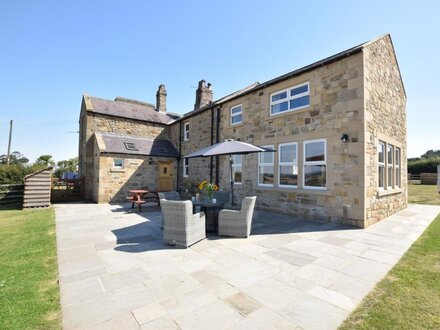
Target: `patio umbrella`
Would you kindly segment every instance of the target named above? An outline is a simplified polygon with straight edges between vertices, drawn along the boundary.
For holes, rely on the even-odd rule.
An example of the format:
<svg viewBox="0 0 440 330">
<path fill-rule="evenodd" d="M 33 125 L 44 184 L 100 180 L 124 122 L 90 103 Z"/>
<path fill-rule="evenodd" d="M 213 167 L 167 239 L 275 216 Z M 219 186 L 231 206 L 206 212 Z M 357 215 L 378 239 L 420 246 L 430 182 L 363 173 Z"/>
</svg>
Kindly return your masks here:
<svg viewBox="0 0 440 330">
<path fill-rule="evenodd" d="M 232 176 L 232 155 L 241 154 L 241 155 L 246 154 L 262 152 L 274 152 L 275 150 L 268 148 L 261 147 L 257 146 L 247 143 L 230 139 L 214 144 L 210 146 L 203 148 L 188 155 L 184 158 L 209 157 L 223 155 L 229 155 L 230 165 L 231 194 L 231 202 L 234 206 L 234 197 L 233 188 L 234 182 Z"/>
</svg>

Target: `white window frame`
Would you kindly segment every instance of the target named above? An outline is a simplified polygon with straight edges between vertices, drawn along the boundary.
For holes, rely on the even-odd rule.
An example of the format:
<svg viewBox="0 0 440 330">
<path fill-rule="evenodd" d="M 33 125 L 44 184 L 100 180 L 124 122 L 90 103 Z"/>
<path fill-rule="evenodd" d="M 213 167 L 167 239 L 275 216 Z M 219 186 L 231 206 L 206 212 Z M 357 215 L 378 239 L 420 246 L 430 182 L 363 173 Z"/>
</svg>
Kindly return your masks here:
<svg viewBox="0 0 440 330">
<path fill-rule="evenodd" d="M 241 162 L 240 164 L 232 163 L 232 179 L 234 183 L 234 185 L 241 185 L 243 180 L 243 155 L 241 154 L 237 154 L 232 156 L 232 160 L 234 157 L 234 156 L 238 156 L 241 157 Z M 236 168 L 240 168 L 241 170 L 241 177 L 242 181 L 238 182 L 235 181 L 235 177 L 234 172 L 235 174 L 234 169 Z"/>
<path fill-rule="evenodd" d="M 189 141 L 190 135 L 189 136 L 190 132 L 189 122 L 185 122 L 183 125 L 183 133 L 184 141 Z"/>
<path fill-rule="evenodd" d="M 400 170 L 401 154 L 401 150 L 399 147 L 395 147 L 394 149 L 395 159 L 394 157 L 395 175 L 395 187 L 400 188 L 401 186 L 401 174 Z M 397 156 L 398 154 L 398 158 Z"/>
<path fill-rule="evenodd" d="M 183 177 L 188 177 L 189 175 L 189 159 L 184 157 L 183 160 Z"/>
<path fill-rule="evenodd" d="M 377 182 L 378 188 L 382 190 L 385 189 L 386 183 L 385 165 L 387 156 L 386 149 L 387 151 L 386 144 L 384 141 L 379 141 L 378 145 L 382 145 L 383 147 L 383 162 L 380 162 L 379 159 L 379 146 L 378 149 L 377 159 L 378 161 L 378 180 Z M 381 167 L 383 168 L 382 172 L 383 178 L 382 177 L 383 186 L 380 186 L 380 172 L 379 168 Z"/>
<path fill-rule="evenodd" d="M 288 143 L 283 143 L 278 145 L 278 187 L 287 188 L 296 188 L 299 186 L 297 185 L 289 185 L 281 184 L 281 179 L 280 181 L 281 173 L 281 166 L 296 166 L 298 179 L 299 178 L 298 159 L 298 142 L 290 142 Z M 296 158 L 293 162 L 282 162 L 281 159 L 282 152 L 281 151 L 283 146 L 288 146 L 291 145 L 295 146 L 295 150 Z"/>
<path fill-rule="evenodd" d="M 260 152 L 258 156 L 258 166 L 257 181 L 257 185 L 260 186 L 267 187 L 271 187 L 275 186 L 273 184 L 261 183 L 260 182 L 260 168 L 262 167 L 271 166 L 273 167 L 273 171 L 275 172 L 274 161 L 274 157 L 272 152 L 272 162 L 270 163 L 262 163 L 261 160 L 262 156 L 264 153 L 265 152 Z M 266 145 L 261 147 L 264 147 L 262 148 L 274 149 L 274 145 Z"/>
<path fill-rule="evenodd" d="M 113 161 L 113 168 L 116 169 L 124 169 L 124 159 L 122 158 L 114 158 Z M 120 160 L 122 162 L 121 166 L 116 166 L 115 163 L 116 161 Z"/>
<path fill-rule="evenodd" d="M 242 104 L 237 104 L 239 105 L 232 106 L 230 109 L 230 124 L 233 125 L 237 125 L 242 123 L 243 121 L 243 109 Z M 238 116 L 241 115 L 241 121 L 234 123 L 233 122 L 233 118 Z M 238 109 L 236 108 L 240 108 L 240 112 L 234 113 L 233 112 L 234 109 Z"/>
<path fill-rule="evenodd" d="M 296 111 L 305 108 L 309 107 L 310 105 L 310 82 L 306 82 L 304 83 L 298 84 L 289 88 L 277 91 L 270 94 L 270 104 L 269 108 L 270 116 L 275 116 L 289 112 Z M 309 97 L 309 104 L 299 107 L 290 109 L 290 101 L 308 95 Z M 287 101 L 288 105 L 288 109 L 284 111 L 276 113 L 272 113 L 272 106 L 275 105 L 282 103 Z M 307 85 L 308 87 L 307 92 L 304 92 L 297 95 L 293 96 L 290 95 L 291 90 L 300 87 L 304 86 Z M 272 96 L 276 95 L 277 94 L 284 93 L 282 92 L 286 92 L 287 96 L 285 99 L 278 100 L 276 101 L 272 101 Z"/>
<path fill-rule="evenodd" d="M 317 139 L 313 140 L 307 140 L 303 142 L 303 162 L 304 164 L 303 169 L 303 173 L 302 177 L 303 181 L 303 185 L 304 189 L 317 190 L 327 190 L 327 183 L 328 177 L 327 172 L 328 168 L 327 161 L 327 146 L 326 139 Z M 312 166 L 314 165 L 325 165 L 326 170 L 325 175 L 326 180 L 325 185 L 324 187 L 306 186 L 306 179 L 305 181 L 306 169 L 305 171 L 306 166 Z M 324 142 L 324 161 L 307 161 L 306 158 L 306 145 L 308 144 L 317 143 L 319 142 Z"/>
<path fill-rule="evenodd" d="M 394 150 L 395 150 L 393 145 L 387 143 L 386 148 L 386 160 L 387 176 L 386 174 L 387 180 L 387 188 L 392 189 L 393 189 L 394 185 L 394 171 L 395 173 L 394 166 Z M 391 163 L 390 163 L 388 155 L 389 153 L 389 149 L 391 149 Z M 391 176 L 390 173 L 390 168 L 391 170 Z"/>
</svg>

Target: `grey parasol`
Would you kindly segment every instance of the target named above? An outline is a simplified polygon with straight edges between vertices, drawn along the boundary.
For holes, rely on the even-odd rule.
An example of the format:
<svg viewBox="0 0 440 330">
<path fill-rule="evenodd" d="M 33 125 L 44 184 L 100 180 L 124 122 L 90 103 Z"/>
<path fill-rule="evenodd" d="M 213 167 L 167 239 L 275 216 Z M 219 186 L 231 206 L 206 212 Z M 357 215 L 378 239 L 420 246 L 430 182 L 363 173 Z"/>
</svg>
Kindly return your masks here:
<svg viewBox="0 0 440 330">
<path fill-rule="evenodd" d="M 229 155 L 230 161 L 230 169 L 231 191 L 231 202 L 234 206 L 234 199 L 233 188 L 234 182 L 232 176 L 232 155 L 239 154 L 246 154 L 262 152 L 274 152 L 275 150 L 267 148 L 257 146 L 247 143 L 230 139 L 229 139 L 222 142 L 214 144 L 210 146 L 203 148 L 188 155 L 184 157 L 186 158 L 207 157 L 223 155 Z"/>
</svg>

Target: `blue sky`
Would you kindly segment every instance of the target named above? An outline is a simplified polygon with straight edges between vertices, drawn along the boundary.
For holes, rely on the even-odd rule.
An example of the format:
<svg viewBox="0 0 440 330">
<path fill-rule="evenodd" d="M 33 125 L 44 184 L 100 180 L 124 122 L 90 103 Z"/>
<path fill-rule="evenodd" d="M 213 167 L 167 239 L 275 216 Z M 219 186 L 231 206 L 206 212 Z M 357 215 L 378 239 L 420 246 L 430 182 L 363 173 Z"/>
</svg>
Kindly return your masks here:
<svg viewBox="0 0 440 330">
<path fill-rule="evenodd" d="M 86 92 L 94 96 L 111 99 L 122 96 L 154 103 L 158 84 L 165 83 L 168 94 L 168 111 L 183 113 L 192 110 L 197 83 L 201 78 L 212 83 L 216 99 L 257 81 L 262 82 L 389 32 L 392 36 L 407 93 L 408 133 L 408 157 L 418 156 L 429 149 L 440 149 L 440 94 L 439 87 L 440 67 L 438 63 L 440 56 L 440 2 L 436 1 L 388 1 L 221 1 L 82 1 L 15 1 L 1 0 L 0 8 L 0 154 L 6 153 L 10 118 L 14 120 L 12 149 L 20 151 L 32 160 L 42 154 L 52 154 L 57 161 L 77 155 L 77 133 L 78 119 L 82 94 Z"/>
</svg>

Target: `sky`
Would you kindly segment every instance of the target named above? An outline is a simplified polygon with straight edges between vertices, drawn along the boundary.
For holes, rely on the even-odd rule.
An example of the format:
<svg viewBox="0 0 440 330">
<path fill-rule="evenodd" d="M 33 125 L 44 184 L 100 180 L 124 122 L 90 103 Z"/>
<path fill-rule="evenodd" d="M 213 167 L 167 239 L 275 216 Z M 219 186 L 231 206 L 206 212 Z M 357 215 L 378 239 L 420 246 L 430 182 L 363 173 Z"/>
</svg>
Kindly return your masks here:
<svg viewBox="0 0 440 330">
<path fill-rule="evenodd" d="M 197 81 L 204 79 L 212 84 L 215 100 L 257 81 L 263 82 L 387 33 L 391 33 L 407 95 L 408 157 L 416 157 L 431 149 L 440 149 L 440 66 L 437 62 L 440 58 L 440 1 L 388 1 L 278 1 L 241 0 L 229 1 L 148 1 L 78 0 L 72 1 L 0 0 L 0 154 L 6 154 L 10 120 L 14 121 L 11 150 L 20 152 L 33 161 L 42 154 L 50 154 L 58 161 L 78 156 L 78 120 L 83 92 L 109 100 L 121 96 L 155 103 L 156 90 L 161 83 L 166 85 L 168 111 L 183 114 L 193 109 Z"/>
</svg>

